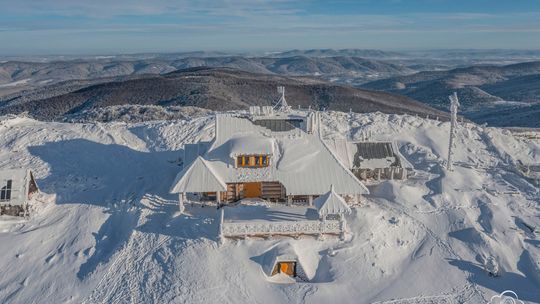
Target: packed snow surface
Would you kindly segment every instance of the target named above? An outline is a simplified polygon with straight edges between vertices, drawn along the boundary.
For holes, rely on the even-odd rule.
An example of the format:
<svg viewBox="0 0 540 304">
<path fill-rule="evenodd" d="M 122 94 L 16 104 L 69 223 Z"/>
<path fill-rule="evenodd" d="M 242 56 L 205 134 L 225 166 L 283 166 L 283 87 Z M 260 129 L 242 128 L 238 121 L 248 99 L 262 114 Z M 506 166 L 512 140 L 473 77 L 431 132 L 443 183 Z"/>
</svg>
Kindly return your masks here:
<svg viewBox="0 0 540 304">
<path fill-rule="evenodd" d="M 213 139 L 214 121 L 211 116 L 188 120 L 129 124 L 123 123 L 76 124 L 40 122 L 25 118 L 3 118 L 0 122 L 0 168 L 26 167 L 32 169 L 43 193 L 33 201 L 33 214 L 27 219 L 0 217 L 0 303 L 476 303 L 488 303 L 492 297 L 510 289 L 526 303 L 540 303 L 540 192 L 537 184 L 518 173 L 516 161 L 537 165 L 540 161 L 540 142 L 537 137 L 524 137 L 506 130 L 469 124 L 458 128 L 454 172 L 444 170 L 450 124 L 409 116 L 328 112 L 323 115 L 325 138 L 360 139 L 362 134 L 373 134 L 371 141 L 396 140 L 402 154 L 415 168 L 415 176 L 405 181 L 386 181 L 370 187 L 371 194 L 346 217 L 351 234 L 343 241 L 333 237 L 317 237 L 229 240 L 220 245 L 218 238 L 220 214 L 214 207 L 186 204 L 186 214 L 179 215 L 176 197 L 167 192 L 177 172 L 183 144 Z M 290 243 L 310 275 L 310 282 L 294 282 L 288 277 L 266 278 L 260 256 L 282 242 Z M 488 261 L 496 262 L 500 276 L 490 277 L 485 269 Z"/>
</svg>

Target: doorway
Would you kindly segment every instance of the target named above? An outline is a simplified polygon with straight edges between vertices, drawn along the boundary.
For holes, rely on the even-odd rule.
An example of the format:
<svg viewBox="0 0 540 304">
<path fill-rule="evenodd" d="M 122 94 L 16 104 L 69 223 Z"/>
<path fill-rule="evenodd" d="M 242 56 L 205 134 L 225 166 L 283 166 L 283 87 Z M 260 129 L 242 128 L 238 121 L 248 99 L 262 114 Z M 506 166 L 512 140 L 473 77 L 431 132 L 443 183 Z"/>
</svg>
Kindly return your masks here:
<svg viewBox="0 0 540 304">
<path fill-rule="evenodd" d="M 243 184 L 243 188 L 244 198 L 258 198 L 262 196 L 262 183 L 260 182 L 248 182 L 250 183 L 245 183 Z"/>
<path fill-rule="evenodd" d="M 280 262 L 279 261 L 278 266 L 279 273 L 283 273 L 289 276 L 294 277 L 296 276 L 296 262 Z"/>
</svg>

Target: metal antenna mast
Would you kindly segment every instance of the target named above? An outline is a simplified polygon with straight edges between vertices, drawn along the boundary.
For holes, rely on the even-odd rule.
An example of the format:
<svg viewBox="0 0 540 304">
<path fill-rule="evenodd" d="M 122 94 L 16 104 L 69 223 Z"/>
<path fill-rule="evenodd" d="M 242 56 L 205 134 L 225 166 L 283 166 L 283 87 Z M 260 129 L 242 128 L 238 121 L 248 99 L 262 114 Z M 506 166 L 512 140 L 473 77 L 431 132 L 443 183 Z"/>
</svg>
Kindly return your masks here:
<svg viewBox="0 0 540 304">
<path fill-rule="evenodd" d="M 456 134 L 457 120 L 457 114 L 458 108 L 460 105 L 456 92 L 454 92 L 453 95 L 449 96 L 450 102 L 451 119 L 451 123 L 449 141 L 448 158 L 447 165 L 447 169 L 450 171 L 454 170 L 453 169 L 452 156 L 453 152 L 454 138 Z"/>
<path fill-rule="evenodd" d="M 285 112 L 287 112 L 290 108 L 290 107 L 287 103 L 286 99 L 285 98 L 285 87 L 283 86 L 278 86 L 277 89 L 278 93 L 282 94 L 281 95 L 279 100 L 275 106 L 274 105 L 274 110 Z"/>
</svg>

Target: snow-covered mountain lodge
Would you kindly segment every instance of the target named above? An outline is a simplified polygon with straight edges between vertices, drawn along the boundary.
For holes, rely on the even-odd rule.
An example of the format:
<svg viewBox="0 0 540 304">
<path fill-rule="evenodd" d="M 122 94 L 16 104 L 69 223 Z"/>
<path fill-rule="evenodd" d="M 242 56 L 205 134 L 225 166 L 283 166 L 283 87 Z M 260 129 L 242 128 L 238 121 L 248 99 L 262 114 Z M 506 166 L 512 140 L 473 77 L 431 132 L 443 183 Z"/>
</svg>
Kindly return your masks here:
<svg viewBox="0 0 540 304">
<path fill-rule="evenodd" d="M 314 199 L 328 192 L 333 184 L 335 191 L 349 202 L 361 200 L 361 196 L 369 192 L 362 182 L 357 178 L 320 137 L 320 123 L 319 113 L 315 111 L 283 111 L 274 112 L 271 107 L 252 107 L 249 114 L 216 114 L 215 139 L 208 143 L 204 142 L 186 146 L 183 170 L 178 174 L 171 188 L 171 193 L 179 193 L 181 201 L 185 199 L 186 192 L 196 194 L 203 198 L 215 199 L 219 204 L 233 202 L 246 198 L 261 198 L 269 201 L 284 202 L 300 202 L 312 205 Z"/>
</svg>

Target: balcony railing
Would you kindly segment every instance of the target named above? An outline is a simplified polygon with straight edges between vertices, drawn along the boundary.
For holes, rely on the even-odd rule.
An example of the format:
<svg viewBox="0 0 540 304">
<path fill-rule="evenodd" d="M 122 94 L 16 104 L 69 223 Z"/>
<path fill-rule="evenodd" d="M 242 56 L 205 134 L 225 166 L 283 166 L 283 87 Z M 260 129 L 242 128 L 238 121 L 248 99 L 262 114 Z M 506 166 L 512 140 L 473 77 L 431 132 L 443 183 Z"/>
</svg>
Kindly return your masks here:
<svg viewBox="0 0 540 304">
<path fill-rule="evenodd" d="M 336 220 L 327 220 L 323 221 L 319 220 L 305 220 L 301 221 L 266 222 L 239 221 L 237 222 L 221 222 L 221 236 L 226 237 L 268 236 L 269 235 L 288 235 L 292 236 L 304 234 L 318 235 L 321 234 L 343 234 L 345 231 L 345 222 Z"/>
</svg>

